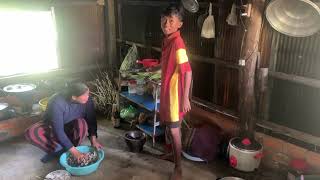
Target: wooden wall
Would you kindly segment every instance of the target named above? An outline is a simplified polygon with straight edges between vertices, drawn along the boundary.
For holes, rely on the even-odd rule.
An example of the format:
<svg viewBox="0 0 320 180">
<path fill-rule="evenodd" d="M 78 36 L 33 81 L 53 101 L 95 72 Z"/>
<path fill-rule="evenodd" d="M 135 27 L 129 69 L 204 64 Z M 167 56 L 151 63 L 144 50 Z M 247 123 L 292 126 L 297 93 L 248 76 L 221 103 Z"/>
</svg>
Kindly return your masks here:
<svg viewBox="0 0 320 180">
<path fill-rule="evenodd" d="M 60 57 L 61 66 L 65 68 L 75 68 L 80 66 L 84 66 L 93 65 L 96 63 L 102 63 L 106 61 L 105 54 L 105 42 L 104 11 L 104 7 L 93 4 L 80 5 L 72 4 L 74 5 L 59 6 L 55 7 L 55 12 L 57 27 L 59 41 L 59 45 Z"/>
<path fill-rule="evenodd" d="M 29 0 L 31 1 L 13 0 L 0 4 L 4 7 L 25 10 L 49 10 L 53 7 L 53 11 L 55 16 L 56 28 L 58 35 L 58 50 L 59 66 L 60 70 L 50 73 L 44 73 L 36 75 L 5 78 L 0 77 L 0 83 L 4 82 L 5 83 L 22 82 L 28 79 L 39 79 L 53 77 L 59 74 L 65 76 L 66 74 L 84 72 L 95 68 L 99 64 L 104 67 L 107 63 L 106 53 L 105 20 L 105 7 L 97 4 L 97 2 L 93 0 L 88 0 L 76 1 L 78 0 L 63 1 L 59 0 L 55 1 Z"/>
</svg>

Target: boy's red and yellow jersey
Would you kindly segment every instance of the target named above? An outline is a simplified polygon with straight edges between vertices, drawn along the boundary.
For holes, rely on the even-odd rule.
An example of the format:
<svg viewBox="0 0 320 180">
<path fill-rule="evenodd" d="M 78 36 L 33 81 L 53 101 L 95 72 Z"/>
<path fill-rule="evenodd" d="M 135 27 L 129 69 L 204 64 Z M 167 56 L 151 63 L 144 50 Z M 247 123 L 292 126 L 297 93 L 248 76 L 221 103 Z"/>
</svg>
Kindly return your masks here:
<svg viewBox="0 0 320 180">
<path fill-rule="evenodd" d="M 182 101 L 184 89 L 184 85 L 185 73 L 191 71 L 191 69 L 185 47 L 184 41 L 180 35 L 180 31 L 177 31 L 164 39 L 162 47 L 161 65 L 162 67 L 162 78 L 160 100 L 160 113 L 161 121 L 166 122 L 176 122 L 182 119 L 184 114 L 182 110 Z"/>
</svg>

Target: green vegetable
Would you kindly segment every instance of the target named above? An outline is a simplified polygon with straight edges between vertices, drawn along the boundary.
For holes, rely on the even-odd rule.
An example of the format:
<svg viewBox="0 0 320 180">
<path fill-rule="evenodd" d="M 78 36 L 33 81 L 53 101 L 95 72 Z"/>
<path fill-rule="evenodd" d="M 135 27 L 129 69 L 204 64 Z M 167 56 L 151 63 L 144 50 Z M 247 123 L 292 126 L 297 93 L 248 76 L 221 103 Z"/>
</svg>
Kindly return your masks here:
<svg viewBox="0 0 320 180">
<path fill-rule="evenodd" d="M 161 73 L 156 73 L 154 74 L 148 78 L 151 80 L 157 80 L 161 79 Z"/>
<path fill-rule="evenodd" d="M 135 117 L 138 113 L 137 109 L 130 105 L 129 107 L 125 108 L 120 111 L 120 117 L 124 119 L 131 119 Z"/>
</svg>

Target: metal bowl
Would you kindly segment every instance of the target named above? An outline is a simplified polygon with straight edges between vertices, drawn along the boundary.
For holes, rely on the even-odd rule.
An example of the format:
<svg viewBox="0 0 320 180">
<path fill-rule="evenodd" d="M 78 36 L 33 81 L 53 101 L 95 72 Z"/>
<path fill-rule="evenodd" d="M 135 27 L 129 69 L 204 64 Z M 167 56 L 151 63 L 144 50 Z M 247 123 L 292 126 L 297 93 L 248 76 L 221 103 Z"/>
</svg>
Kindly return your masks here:
<svg viewBox="0 0 320 180">
<path fill-rule="evenodd" d="M 198 4 L 197 0 L 182 0 L 181 2 L 184 8 L 190 12 L 192 13 L 196 13 L 199 9 L 199 2 Z"/>
<path fill-rule="evenodd" d="M 266 18 L 272 27 L 277 31 L 286 35 L 296 37 L 303 37 L 310 36 L 314 34 L 320 30 L 320 9 L 318 5 L 309 0 L 274 0 L 269 3 L 266 9 Z"/>
<path fill-rule="evenodd" d="M 143 132 L 139 131 L 129 131 L 125 133 L 124 137 L 125 141 L 131 152 L 141 152 L 146 141 L 146 136 Z"/>
</svg>

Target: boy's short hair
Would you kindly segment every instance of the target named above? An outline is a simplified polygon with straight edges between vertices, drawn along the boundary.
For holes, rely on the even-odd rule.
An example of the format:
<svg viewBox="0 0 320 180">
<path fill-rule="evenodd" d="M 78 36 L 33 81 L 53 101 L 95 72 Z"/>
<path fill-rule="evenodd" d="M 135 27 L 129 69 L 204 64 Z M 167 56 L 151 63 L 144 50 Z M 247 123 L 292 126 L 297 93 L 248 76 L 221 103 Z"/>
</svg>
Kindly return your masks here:
<svg viewBox="0 0 320 180">
<path fill-rule="evenodd" d="M 166 9 L 165 8 L 161 14 L 161 17 L 165 17 L 175 15 L 179 18 L 180 21 L 184 21 L 183 20 L 184 11 L 182 6 L 177 4 L 173 4 L 169 5 Z"/>
</svg>

